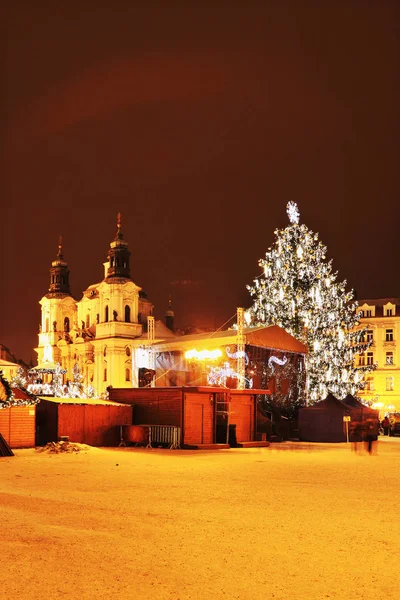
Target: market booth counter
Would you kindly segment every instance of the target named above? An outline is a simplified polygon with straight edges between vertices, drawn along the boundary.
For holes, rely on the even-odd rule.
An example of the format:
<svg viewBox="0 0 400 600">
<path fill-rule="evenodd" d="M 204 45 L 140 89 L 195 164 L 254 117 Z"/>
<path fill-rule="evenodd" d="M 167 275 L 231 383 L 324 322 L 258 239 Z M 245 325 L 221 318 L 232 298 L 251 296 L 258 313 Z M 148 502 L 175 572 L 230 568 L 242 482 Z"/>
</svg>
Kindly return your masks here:
<svg viewBox="0 0 400 600">
<path fill-rule="evenodd" d="M 269 390 L 247 389 L 240 390 L 217 387 L 189 387 L 144 388 L 111 388 L 109 394 L 112 401 L 133 406 L 133 424 L 145 427 L 154 426 L 151 431 L 155 435 L 165 437 L 161 439 L 152 439 L 152 445 L 159 443 L 168 447 L 197 448 L 268 445 L 267 441 L 262 441 L 257 427 L 259 416 L 257 404 L 260 396 L 269 395 Z"/>
</svg>

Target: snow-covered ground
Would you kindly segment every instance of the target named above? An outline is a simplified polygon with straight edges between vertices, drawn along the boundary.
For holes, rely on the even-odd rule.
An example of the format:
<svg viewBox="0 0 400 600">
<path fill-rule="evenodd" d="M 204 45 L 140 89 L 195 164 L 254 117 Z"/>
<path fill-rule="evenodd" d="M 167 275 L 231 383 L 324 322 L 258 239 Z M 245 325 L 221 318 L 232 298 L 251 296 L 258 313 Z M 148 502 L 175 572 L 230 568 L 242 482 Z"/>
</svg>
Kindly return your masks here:
<svg viewBox="0 0 400 600">
<path fill-rule="evenodd" d="M 397 599 L 400 594 L 400 438 L 380 438 L 376 455 L 356 454 L 349 445 L 281 443 L 265 449 L 236 449 L 217 451 L 176 451 L 135 448 L 108 449 L 90 448 L 75 454 L 50 454 L 32 449 L 15 451 L 15 457 L 0 458 L 0 513 L 1 517 L 0 600 L 123 600 L 128 599 L 143 600 L 248 600 Z"/>
</svg>

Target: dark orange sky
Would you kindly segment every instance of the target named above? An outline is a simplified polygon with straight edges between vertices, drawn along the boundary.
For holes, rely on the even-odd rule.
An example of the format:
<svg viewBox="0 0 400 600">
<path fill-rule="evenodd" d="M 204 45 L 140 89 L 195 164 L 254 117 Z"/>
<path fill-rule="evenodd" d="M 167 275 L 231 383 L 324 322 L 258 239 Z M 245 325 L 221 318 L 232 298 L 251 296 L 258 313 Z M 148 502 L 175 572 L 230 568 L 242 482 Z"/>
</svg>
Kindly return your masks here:
<svg viewBox="0 0 400 600">
<path fill-rule="evenodd" d="M 48 291 L 48 269 L 56 253 L 59 233 L 64 236 L 64 255 L 70 266 L 72 290 L 77 298 L 88 285 L 102 280 L 105 256 L 116 229 L 116 212 L 122 212 L 124 237 L 130 243 L 132 277 L 154 303 L 156 317 L 162 319 L 171 293 L 177 325 L 219 326 L 250 300 L 246 287 L 259 272 L 258 262 L 274 239 L 273 230 L 287 225 L 286 202 L 297 201 L 303 222 L 319 233 L 340 276 L 363 297 L 400 296 L 398 223 L 400 214 L 398 162 L 399 110 L 400 7 L 398 1 L 252 2 L 217 1 L 79 3 L 23 2 L 17 0 L 7 6 L 3 25 L 6 47 L 2 64 L 1 234 L 2 279 L 0 341 L 25 360 L 33 358 L 40 315 L 39 299 Z"/>
</svg>

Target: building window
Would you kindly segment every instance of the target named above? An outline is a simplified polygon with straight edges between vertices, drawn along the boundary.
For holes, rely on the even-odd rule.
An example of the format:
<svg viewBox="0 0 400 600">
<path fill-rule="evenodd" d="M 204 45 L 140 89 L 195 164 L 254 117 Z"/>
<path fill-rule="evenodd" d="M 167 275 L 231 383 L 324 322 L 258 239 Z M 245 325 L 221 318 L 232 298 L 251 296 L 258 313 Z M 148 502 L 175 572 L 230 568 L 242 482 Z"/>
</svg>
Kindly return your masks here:
<svg viewBox="0 0 400 600">
<path fill-rule="evenodd" d="M 368 318 L 372 317 L 372 310 L 366 310 L 366 317 Z"/>
<path fill-rule="evenodd" d="M 394 377 L 387 377 L 386 380 L 386 391 L 393 391 L 394 389 Z"/>
<path fill-rule="evenodd" d="M 90 316 L 91 315 L 87 314 L 86 319 L 86 328 L 89 328 L 90 326 Z"/>
<path fill-rule="evenodd" d="M 365 354 L 363 353 L 359 355 L 359 366 L 364 366 L 365 364 Z"/>
<path fill-rule="evenodd" d="M 104 368 L 104 374 L 103 379 L 106 383 L 107 379 L 107 368 Z"/>
<path fill-rule="evenodd" d="M 386 316 L 392 316 L 392 309 L 386 309 Z"/>
<path fill-rule="evenodd" d="M 358 312 L 360 313 L 359 314 L 360 318 L 363 318 L 364 316 L 364 311 L 362 310 Z"/>
<path fill-rule="evenodd" d="M 130 369 L 128 368 L 126 368 L 125 371 L 125 381 L 129 382 L 131 379 L 130 373 Z"/>
<path fill-rule="evenodd" d="M 125 322 L 127 322 L 129 323 L 131 318 L 130 316 L 131 312 L 130 310 L 130 306 L 126 305 L 125 308 Z"/>
<path fill-rule="evenodd" d="M 386 352 L 386 365 L 392 365 L 394 364 L 393 357 L 393 352 Z"/>
<path fill-rule="evenodd" d="M 107 354 L 107 347 L 105 346 L 103 350 L 103 356 L 106 356 Z"/>
<path fill-rule="evenodd" d="M 369 329 L 366 333 L 367 337 L 367 342 L 373 342 L 373 330 Z"/>
<path fill-rule="evenodd" d="M 393 329 L 386 329 L 386 336 L 385 338 L 387 342 L 393 341 Z"/>
<path fill-rule="evenodd" d="M 105 322 L 108 322 L 109 320 L 109 309 L 108 305 L 106 305 L 105 310 Z"/>
<path fill-rule="evenodd" d="M 131 351 L 129 347 L 126 347 L 125 351 L 127 356 L 129 357 L 131 355 Z"/>
<path fill-rule="evenodd" d="M 365 383 L 364 390 L 369 391 L 374 391 L 374 378 L 372 377 L 367 377 L 367 380 L 366 378 Z"/>
<path fill-rule="evenodd" d="M 367 355 L 367 365 L 373 365 L 373 352 L 368 352 Z"/>
</svg>

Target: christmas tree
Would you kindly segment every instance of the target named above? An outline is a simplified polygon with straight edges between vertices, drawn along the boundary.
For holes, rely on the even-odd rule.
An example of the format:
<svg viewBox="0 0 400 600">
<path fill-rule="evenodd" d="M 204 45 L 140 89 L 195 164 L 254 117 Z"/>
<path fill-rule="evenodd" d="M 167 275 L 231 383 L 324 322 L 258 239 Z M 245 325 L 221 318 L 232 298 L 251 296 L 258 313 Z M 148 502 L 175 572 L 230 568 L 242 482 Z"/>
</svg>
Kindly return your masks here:
<svg viewBox="0 0 400 600">
<path fill-rule="evenodd" d="M 331 393 L 342 399 L 349 393 L 355 395 L 364 385 L 363 380 L 365 372 L 373 370 L 375 365 L 355 367 L 355 357 L 368 349 L 370 342 L 363 342 L 365 330 L 358 329 L 360 317 L 353 291 L 346 291 L 346 281 L 337 282 L 337 272 L 332 271 L 332 260 L 326 260 L 327 249 L 318 239 L 318 235 L 299 222 L 299 212 L 296 204 L 289 201 L 287 208 L 290 224 L 284 229 L 275 231 L 276 241 L 267 251 L 264 259 L 258 261 L 264 273 L 256 278 L 251 286 L 247 286 L 254 301 L 246 316 L 248 323 L 263 325 L 277 324 L 305 344 L 309 351 L 306 357 L 306 399 L 311 404 Z"/>
</svg>

